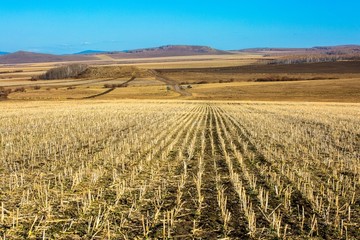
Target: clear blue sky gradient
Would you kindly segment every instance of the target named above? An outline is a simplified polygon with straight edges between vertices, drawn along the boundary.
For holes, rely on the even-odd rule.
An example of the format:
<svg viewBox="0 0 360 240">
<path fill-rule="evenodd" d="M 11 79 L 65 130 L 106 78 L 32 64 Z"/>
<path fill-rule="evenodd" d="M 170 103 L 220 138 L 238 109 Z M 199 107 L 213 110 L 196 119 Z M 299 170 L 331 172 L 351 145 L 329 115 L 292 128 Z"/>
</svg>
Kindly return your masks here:
<svg viewBox="0 0 360 240">
<path fill-rule="evenodd" d="M 171 44 L 204 45 L 226 50 L 256 47 L 304 47 L 349 44 L 360 44 L 360 20 L 359 15 L 360 1 L 338 0 L 326 1 L 320 0 L 304 1 L 279 0 L 239 1 L 199 1 L 177 0 L 159 1 L 95 0 L 60 0 L 0 0 L 0 51 L 12 51 L 22 50 L 52 53 L 71 53 L 89 49 L 112 50 L 122 50 L 157 46 Z"/>
</svg>

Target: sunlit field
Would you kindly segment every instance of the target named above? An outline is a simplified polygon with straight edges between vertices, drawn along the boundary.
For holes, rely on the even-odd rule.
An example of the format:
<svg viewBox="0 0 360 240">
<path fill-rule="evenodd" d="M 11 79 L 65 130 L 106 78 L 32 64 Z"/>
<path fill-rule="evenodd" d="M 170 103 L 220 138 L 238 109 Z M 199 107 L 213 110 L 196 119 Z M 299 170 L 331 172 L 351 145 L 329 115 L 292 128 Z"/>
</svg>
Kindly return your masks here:
<svg viewBox="0 0 360 240">
<path fill-rule="evenodd" d="M 360 209 L 360 104 L 313 103 L 215 102 L 161 100 L 133 101 L 126 100 L 112 101 L 22 102 L 6 101 L 1 103 L 0 122 L 0 239 L 146 239 L 167 238 L 189 239 L 193 238 L 212 239 L 222 238 L 237 239 L 357 239 L 359 235 Z"/>
</svg>

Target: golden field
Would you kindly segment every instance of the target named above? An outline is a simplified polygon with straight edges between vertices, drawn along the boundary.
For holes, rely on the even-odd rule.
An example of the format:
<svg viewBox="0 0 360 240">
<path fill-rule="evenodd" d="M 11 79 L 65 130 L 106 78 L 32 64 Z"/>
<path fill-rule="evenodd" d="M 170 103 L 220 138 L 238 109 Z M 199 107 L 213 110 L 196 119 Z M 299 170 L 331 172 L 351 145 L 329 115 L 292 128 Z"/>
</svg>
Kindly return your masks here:
<svg viewBox="0 0 360 240">
<path fill-rule="evenodd" d="M 7 101 L 1 103 L 0 126 L 0 188 L 0 235 L 2 239 L 134 239 L 175 238 L 286 239 L 356 239 L 359 233 L 360 209 L 359 201 L 360 167 L 359 159 L 360 133 L 359 128 L 360 104 L 266 102 L 147 100 L 79 100 L 75 101 Z"/>
</svg>

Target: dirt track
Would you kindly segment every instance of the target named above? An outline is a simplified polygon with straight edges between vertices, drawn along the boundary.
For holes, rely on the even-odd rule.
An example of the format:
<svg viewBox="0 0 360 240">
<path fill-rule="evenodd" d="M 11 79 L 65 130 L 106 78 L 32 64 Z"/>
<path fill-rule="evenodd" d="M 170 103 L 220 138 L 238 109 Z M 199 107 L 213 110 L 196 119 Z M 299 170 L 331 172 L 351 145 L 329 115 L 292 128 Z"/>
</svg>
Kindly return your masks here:
<svg viewBox="0 0 360 240">
<path fill-rule="evenodd" d="M 148 70 L 153 73 L 156 79 L 163 82 L 168 85 L 168 86 L 172 88 L 172 90 L 178 93 L 182 96 L 192 96 L 192 94 L 181 88 L 179 84 L 176 81 L 169 78 L 160 74 L 158 71 L 154 70 Z"/>
<path fill-rule="evenodd" d="M 116 87 L 113 87 L 101 93 L 94 95 L 82 98 L 85 99 L 95 98 L 97 97 L 108 94 L 109 93 L 116 89 Z M 120 83 L 120 87 L 125 87 L 127 84 L 136 79 L 136 77 L 131 77 L 129 80 L 121 84 Z"/>
</svg>

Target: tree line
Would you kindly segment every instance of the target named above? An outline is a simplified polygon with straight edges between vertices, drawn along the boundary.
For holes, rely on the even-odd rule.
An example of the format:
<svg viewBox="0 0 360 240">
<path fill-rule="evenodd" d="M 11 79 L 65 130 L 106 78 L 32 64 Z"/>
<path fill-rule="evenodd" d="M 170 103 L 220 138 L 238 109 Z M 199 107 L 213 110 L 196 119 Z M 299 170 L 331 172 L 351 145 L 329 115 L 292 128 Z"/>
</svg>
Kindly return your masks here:
<svg viewBox="0 0 360 240">
<path fill-rule="evenodd" d="M 63 66 L 51 69 L 39 76 L 33 77 L 33 80 L 47 80 L 62 79 L 78 77 L 78 76 L 89 68 L 86 64 L 71 64 L 69 65 Z"/>
</svg>

